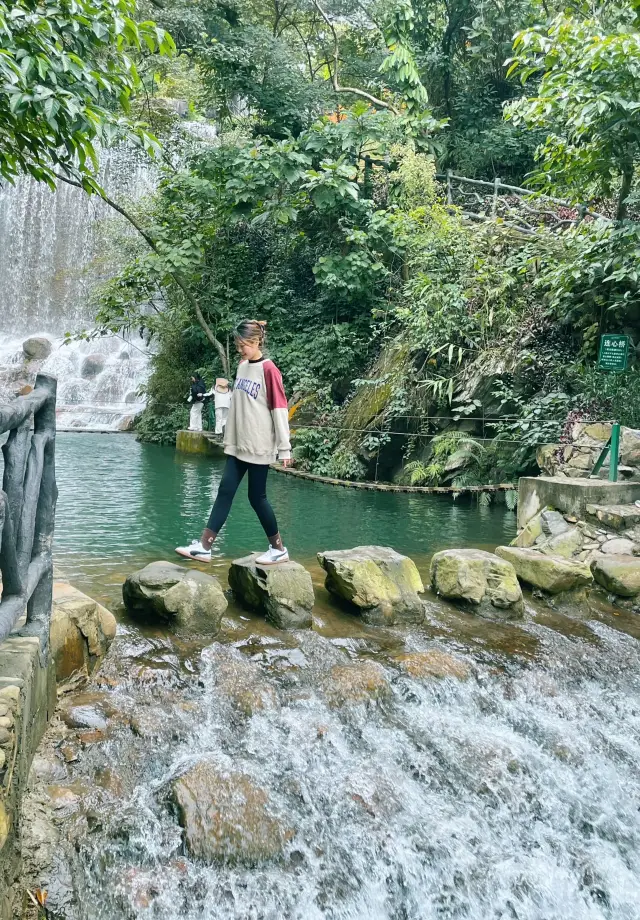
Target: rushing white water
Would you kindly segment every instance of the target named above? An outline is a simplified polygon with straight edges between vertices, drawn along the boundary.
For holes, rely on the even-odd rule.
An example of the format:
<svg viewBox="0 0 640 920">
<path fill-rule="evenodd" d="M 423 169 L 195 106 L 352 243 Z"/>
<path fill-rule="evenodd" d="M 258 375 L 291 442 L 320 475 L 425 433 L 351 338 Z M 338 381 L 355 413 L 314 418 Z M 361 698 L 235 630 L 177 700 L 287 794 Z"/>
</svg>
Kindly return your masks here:
<svg viewBox="0 0 640 920">
<path fill-rule="evenodd" d="M 93 288 L 117 269 L 115 252 L 104 243 L 115 213 L 97 196 L 89 197 L 80 190 L 61 183 L 56 192 L 28 177 L 22 177 L 12 186 L 0 186 L 0 383 L 7 396 L 22 386 L 32 384 L 36 373 L 42 371 L 58 376 L 58 425 L 62 428 L 120 429 L 145 405 L 137 392 L 148 376 L 148 357 L 140 341 L 128 344 L 119 339 L 64 344 L 64 335 L 90 328 L 93 322 L 91 299 Z M 102 152 L 100 181 L 112 196 L 124 203 L 138 198 L 153 188 L 153 175 L 147 159 L 130 149 L 119 147 Z M 46 359 L 27 361 L 22 349 L 23 340 L 33 335 L 46 336 L 53 344 L 51 355 Z M 84 360 L 94 355 L 93 368 Z"/>
<path fill-rule="evenodd" d="M 0 381 L 4 379 L 5 389 L 11 392 L 11 383 L 32 383 L 36 369 L 58 378 L 57 405 L 57 425 L 58 429 L 123 430 L 145 406 L 139 389 L 147 380 L 149 356 L 142 341 L 135 338 L 129 341 L 116 337 L 66 343 L 64 339 L 49 338 L 53 347 L 50 355 L 25 371 L 22 338 L 0 338 Z"/>
<path fill-rule="evenodd" d="M 96 195 L 90 197 L 80 190 L 61 183 L 55 192 L 30 177 L 20 177 L 14 186 L 6 184 L 0 186 L 0 335 L 27 335 L 45 332 L 56 336 L 78 331 L 93 322 L 89 297 L 95 284 L 109 275 L 114 266 L 104 259 L 104 223 L 113 219 L 115 213 Z M 100 181 L 109 194 L 117 200 L 126 203 L 153 189 L 153 176 L 148 159 L 124 146 L 102 151 Z"/>
<path fill-rule="evenodd" d="M 119 639 L 120 689 L 109 695 L 114 706 L 131 711 L 148 728 L 142 739 L 124 730 L 104 745 L 87 751 L 76 772 L 74 789 L 91 788 L 91 777 L 114 765 L 125 789 L 115 796 L 93 788 L 63 833 L 67 855 L 57 871 L 74 888 L 63 917 L 97 920 L 419 920 L 637 920 L 640 890 L 640 642 L 604 623 L 566 620 L 558 631 L 543 622 L 481 631 L 474 643 L 454 629 L 434 643 L 466 658 L 474 674 L 469 681 L 414 679 L 398 670 L 396 651 L 434 647 L 428 630 L 331 640 L 316 634 L 262 634 L 204 651 L 199 668 L 191 656 L 182 662 L 170 640 Z M 208 866 L 183 854 L 181 832 L 166 793 L 173 779 L 202 756 L 224 771 L 241 772 L 269 792 L 270 810 L 291 832 L 282 859 L 253 866 L 226 862 Z M 392 689 L 387 699 L 332 708 L 323 689 L 332 666 L 373 656 L 382 664 Z M 221 659 L 235 655 L 247 662 L 274 690 L 273 704 L 243 717 L 217 680 Z M 526 647 L 526 654 L 508 654 L 491 646 L 500 632 L 508 645 Z M 444 611 L 432 605 L 430 628 L 442 628 Z M 129 657 L 128 677 L 123 681 L 122 661 Z"/>
</svg>

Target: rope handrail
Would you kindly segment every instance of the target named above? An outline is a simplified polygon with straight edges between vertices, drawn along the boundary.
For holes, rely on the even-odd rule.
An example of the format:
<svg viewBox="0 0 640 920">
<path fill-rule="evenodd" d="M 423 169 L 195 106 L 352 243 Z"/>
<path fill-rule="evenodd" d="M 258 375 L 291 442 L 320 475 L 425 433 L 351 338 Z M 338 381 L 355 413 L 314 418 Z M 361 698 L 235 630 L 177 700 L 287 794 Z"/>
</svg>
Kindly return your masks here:
<svg viewBox="0 0 640 920">
<path fill-rule="evenodd" d="M 356 428 L 345 426 L 317 425 L 309 424 L 295 425 L 291 426 L 293 432 L 308 430 L 317 430 L 340 431 L 377 435 L 386 435 L 413 438 L 421 438 L 431 441 L 440 435 L 421 432 L 403 432 L 374 428 Z M 530 446 L 544 446 L 557 444 L 559 446 L 582 447 L 595 450 L 599 449 L 596 444 L 584 442 L 556 442 L 545 440 L 533 442 Z M 469 434 L 467 440 L 477 442 L 522 444 L 522 438 L 515 439 L 482 437 Z"/>
</svg>

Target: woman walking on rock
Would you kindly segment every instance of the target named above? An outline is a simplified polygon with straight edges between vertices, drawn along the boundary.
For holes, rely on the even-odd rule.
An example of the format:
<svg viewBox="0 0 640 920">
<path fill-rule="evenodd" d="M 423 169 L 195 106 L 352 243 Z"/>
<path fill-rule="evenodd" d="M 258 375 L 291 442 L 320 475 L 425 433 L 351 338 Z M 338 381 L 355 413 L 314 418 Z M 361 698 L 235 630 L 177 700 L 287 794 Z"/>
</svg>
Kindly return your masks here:
<svg viewBox="0 0 640 920">
<path fill-rule="evenodd" d="M 255 560 L 258 565 L 270 565 L 288 561 L 289 557 L 280 535 L 275 515 L 267 497 L 266 488 L 269 465 L 279 458 L 285 467 L 291 464 L 287 401 L 284 391 L 280 371 L 263 353 L 266 323 L 255 320 L 243 320 L 234 332 L 236 348 L 242 359 L 239 364 L 224 436 L 224 449 L 227 459 L 216 499 L 207 525 L 199 541 L 194 540 L 190 545 L 176 548 L 176 552 L 184 557 L 206 561 L 211 561 L 211 547 L 227 518 L 237 489 L 247 473 L 249 500 L 269 540 L 269 549 Z"/>
</svg>

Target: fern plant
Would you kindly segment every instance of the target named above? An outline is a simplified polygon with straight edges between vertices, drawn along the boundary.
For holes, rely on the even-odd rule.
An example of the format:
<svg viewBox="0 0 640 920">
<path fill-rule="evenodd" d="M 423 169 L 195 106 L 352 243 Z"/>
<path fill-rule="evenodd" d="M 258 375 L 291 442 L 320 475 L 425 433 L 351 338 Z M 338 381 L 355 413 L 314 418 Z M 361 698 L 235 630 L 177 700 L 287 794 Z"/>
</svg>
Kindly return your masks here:
<svg viewBox="0 0 640 920">
<path fill-rule="evenodd" d="M 487 456 L 488 450 L 485 445 L 465 432 L 457 431 L 448 431 L 435 436 L 431 442 L 431 456 L 427 462 L 418 460 L 412 461 L 405 466 L 405 471 L 409 473 L 411 486 L 427 483 L 435 485 L 441 482 L 448 468 L 461 468 L 465 471 L 457 475 L 453 481 L 453 486 L 482 484 L 482 482 L 471 481 L 474 469 L 480 467 Z"/>
</svg>

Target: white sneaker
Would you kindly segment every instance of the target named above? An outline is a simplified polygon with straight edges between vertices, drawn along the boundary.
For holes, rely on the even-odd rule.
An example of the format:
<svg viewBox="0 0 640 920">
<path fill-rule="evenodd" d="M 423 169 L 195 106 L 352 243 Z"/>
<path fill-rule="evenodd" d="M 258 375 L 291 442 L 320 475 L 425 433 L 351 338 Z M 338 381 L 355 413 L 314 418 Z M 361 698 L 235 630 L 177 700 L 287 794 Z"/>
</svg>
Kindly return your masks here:
<svg viewBox="0 0 640 920">
<path fill-rule="evenodd" d="M 256 565 L 272 565 L 289 561 L 289 555 L 286 547 L 280 550 L 270 545 L 268 551 L 254 559 Z"/>
<path fill-rule="evenodd" d="M 199 540 L 194 540 L 188 546 L 176 547 L 176 553 L 186 558 L 207 562 L 211 561 L 211 549 L 205 549 Z"/>
</svg>

